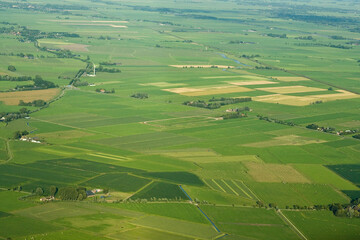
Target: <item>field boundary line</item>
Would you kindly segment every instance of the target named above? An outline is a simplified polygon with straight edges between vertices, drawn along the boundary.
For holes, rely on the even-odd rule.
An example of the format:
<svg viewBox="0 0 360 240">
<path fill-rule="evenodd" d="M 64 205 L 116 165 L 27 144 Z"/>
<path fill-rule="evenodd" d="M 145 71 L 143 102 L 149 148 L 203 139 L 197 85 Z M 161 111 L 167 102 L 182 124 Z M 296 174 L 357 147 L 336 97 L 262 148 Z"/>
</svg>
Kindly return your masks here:
<svg viewBox="0 0 360 240">
<path fill-rule="evenodd" d="M 207 179 L 202 179 L 209 188 L 215 191 L 219 191 L 218 190 L 212 187 L 206 180 Z"/>
<path fill-rule="evenodd" d="M 7 163 L 12 160 L 14 156 L 11 150 L 9 142 L 11 141 L 9 140 L 4 138 L 0 138 L 3 139 L 5 142 L 5 150 L 8 156 L 8 157 L 4 162 L 0 162 L 0 164 L 4 164 Z"/>
<path fill-rule="evenodd" d="M 222 182 L 228 187 L 229 187 L 229 188 L 235 195 L 239 196 L 239 194 L 227 183 L 226 182 L 224 179 L 221 179 Z"/>
<path fill-rule="evenodd" d="M 214 182 L 223 192 L 228 193 L 214 180 L 216 179 L 211 179 L 213 183 Z"/>
<path fill-rule="evenodd" d="M 251 199 L 253 199 L 253 197 L 251 196 L 244 190 L 232 179 L 231 178 L 231 182 L 237 187 L 247 196 Z"/>
<path fill-rule="evenodd" d="M 123 202 L 124 200 L 128 200 L 130 198 L 144 189 L 156 181 L 153 180 L 151 181 L 150 182 L 139 189 L 131 195 L 127 197 L 124 199 L 123 198 Z M 135 176 L 137 175 L 132 175 Z"/>
<path fill-rule="evenodd" d="M 252 195 L 253 193 L 253 195 L 256 199 L 260 201 L 261 199 L 247 186 L 243 181 L 239 180 L 251 193 Z"/>
<path fill-rule="evenodd" d="M 130 160 L 119 158 L 118 158 L 107 156 L 102 155 L 94 153 L 87 153 L 87 155 L 98 157 L 103 158 L 115 160 L 122 161 L 128 161 Z"/>
<path fill-rule="evenodd" d="M 304 234 L 287 218 L 281 211 L 280 209 L 275 212 L 281 217 L 279 218 L 281 218 L 295 231 L 300 238 L 304 240 L 308 240 Z"/>
</svg>

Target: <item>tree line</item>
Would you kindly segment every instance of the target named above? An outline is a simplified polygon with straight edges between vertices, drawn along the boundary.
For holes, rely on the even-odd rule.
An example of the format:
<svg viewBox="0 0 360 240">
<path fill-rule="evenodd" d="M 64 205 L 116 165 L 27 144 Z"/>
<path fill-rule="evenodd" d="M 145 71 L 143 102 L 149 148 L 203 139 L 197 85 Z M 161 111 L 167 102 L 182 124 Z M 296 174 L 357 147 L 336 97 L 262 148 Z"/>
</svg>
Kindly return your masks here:
<svg viewBox="0 0 360 240">
<path fill-rule="evenodd" d="M 253 100 L 249 97 L 245 98 L 223 98 L 225 97 L 219 98 L 214 98 L 214 97 L 210 99 L 209 98 L 208 102 L 202 100 L 190 101 L 186 101 L 182 104 L 184 105 L 196 107 L 211 109 L 216 109 L 221 107 L 222 106 L 238 103 L 247 102 L 251 101 Z"/>
</svg>

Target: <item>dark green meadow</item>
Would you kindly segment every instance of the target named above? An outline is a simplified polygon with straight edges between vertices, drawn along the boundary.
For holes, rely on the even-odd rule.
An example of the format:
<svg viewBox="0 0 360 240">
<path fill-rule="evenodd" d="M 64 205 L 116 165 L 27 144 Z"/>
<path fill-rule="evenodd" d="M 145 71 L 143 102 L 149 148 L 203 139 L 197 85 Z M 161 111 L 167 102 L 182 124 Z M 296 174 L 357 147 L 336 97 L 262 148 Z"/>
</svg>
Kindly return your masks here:
<svg viewBox="0 0 360 240">
<path fill-rule="evenodd" d="M 0 239 L 80 239 L 257 239 L 359 239 L 359 232 L 360 162 L 360 111 L 360 46 L 359 7 L 356 0 L 336 1 L 321 0 L 316 2 L 282 0 L 266 1 L 213 0 L 193 1 L 137 1 L 93 0 L 28 1 L 0 1 Z"/>
</svg>

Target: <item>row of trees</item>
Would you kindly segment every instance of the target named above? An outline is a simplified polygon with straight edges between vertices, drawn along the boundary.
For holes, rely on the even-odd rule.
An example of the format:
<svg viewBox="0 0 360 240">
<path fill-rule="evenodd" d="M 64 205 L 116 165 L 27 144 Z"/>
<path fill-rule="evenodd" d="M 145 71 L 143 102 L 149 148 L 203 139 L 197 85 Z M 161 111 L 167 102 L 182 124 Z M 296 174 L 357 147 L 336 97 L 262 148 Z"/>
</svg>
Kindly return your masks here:
<svg viewBox="0 0 360 240">
<path fill-rule="evenodd" d="M 87 188 L 81 187 L 74 187 L 70 186 L 58 188 L 56 186 L 52 185 L 47 189 L 43 189 L 42 187 L 37 187 L 37 188 L 33 190 L 33 193 L 38 196 L 48 195 L 52 197 L 57 197 L 62 200 L 79 200 L 79 201 L 83 200 L 87 198 L 86 189 Z"/>
<path fill-rule="evenodd" d="M 136 94 L 132 94 L 130 97 L 142 99 L 146 99 L 150 97 L 149 96 L 147 93 L 134 93 Z"/>
<path fill-rule="evenodd" d="M 292 122 L 276 119 L 265 116 L 259 115 L 256 116 L 260 119 L 259 120 L 269 121 L 267 122 L 272 122 L 285 125 L 291 126 L 295 126 L 296 124 Z"/>
<path fill-rule="evenodd" d="M 46 105 L 47 104 L 44 100 L 38 99 L 40 100 L 35 100 L 31 102 L 25 102 L 22 100 L 20 100 L 19 105 L 20 106 L 26 106 L 41 107 Z"/>
<path fill-rule="evenodd" d="M 211 109 L 216 109 L 221 107 L 222 106 L 239 103 L 252 101 L 253 100 L 249 97 L 245 98 L 214 98 L 214 97 L 208 100 L 210 101 L 208 102 L 202 100 L 190 101 L 186 101 L 182 104 L 189 106 L 204 108 Z"/>
<path fill-rule="evenodd" d="M 0 75 L 0 81 L 27 81 L 32 80 L 32 77 L 28 76 L 21 76 L 17 77 L 6 75 Z"/>
</svg>

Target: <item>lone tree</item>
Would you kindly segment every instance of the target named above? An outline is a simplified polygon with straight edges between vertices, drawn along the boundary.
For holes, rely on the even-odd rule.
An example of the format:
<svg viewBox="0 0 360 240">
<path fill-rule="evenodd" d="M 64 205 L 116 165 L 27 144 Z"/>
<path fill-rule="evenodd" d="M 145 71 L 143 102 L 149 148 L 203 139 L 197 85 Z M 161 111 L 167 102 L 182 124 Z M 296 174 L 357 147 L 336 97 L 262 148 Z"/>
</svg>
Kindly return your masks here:
<svg viewBox="0 0 360 240">
<path fill-rule="evenodd" d="M 11 65 L 9 65 L 8 68 L 9 71 L 15 72 L 16 70 L 15 66 Z"/>
<path fill-rule="evenodd" d="M 52 185 L 52 187 L 51 185 L 49 191 L 51 196 L 55 196 L 56 192 L 57 194 L 58 188 L 56 186 Z"/>
</svg>

